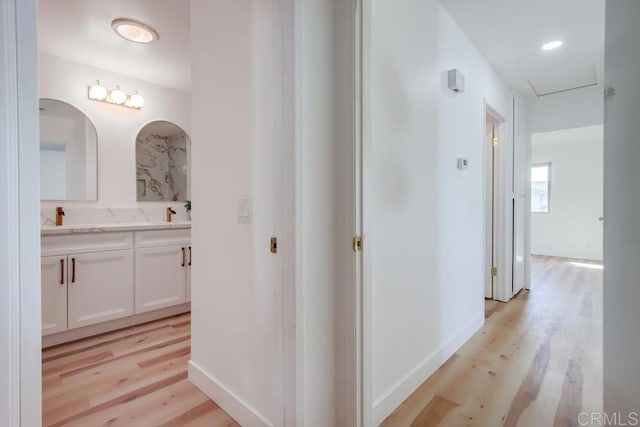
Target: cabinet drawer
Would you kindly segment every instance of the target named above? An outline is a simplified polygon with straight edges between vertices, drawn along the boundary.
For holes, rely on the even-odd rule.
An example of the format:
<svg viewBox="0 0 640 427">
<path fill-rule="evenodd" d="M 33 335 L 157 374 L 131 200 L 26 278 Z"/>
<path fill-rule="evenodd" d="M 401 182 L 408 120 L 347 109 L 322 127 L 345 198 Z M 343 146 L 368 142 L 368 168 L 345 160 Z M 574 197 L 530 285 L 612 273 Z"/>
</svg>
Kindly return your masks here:
<svg viewBox="0 0 640 427">
<path fill-rule="evenodd" d="M 135 232 L 135 248 L 166 246 L 189 243 L 191 238 L 191 229 L 175 229 L 173 230 L 152 230 Z"/>
<path fill-rule="evenodd" d="M 128 232 L 114 233 L 99 233 L 75 234 L 52 236 L 41 236 L 41 242 L 42 256 L 61 255 L 71 253 L 85 253 L 129 249 L 133 247 L 133 233 Z"/>
</svg>

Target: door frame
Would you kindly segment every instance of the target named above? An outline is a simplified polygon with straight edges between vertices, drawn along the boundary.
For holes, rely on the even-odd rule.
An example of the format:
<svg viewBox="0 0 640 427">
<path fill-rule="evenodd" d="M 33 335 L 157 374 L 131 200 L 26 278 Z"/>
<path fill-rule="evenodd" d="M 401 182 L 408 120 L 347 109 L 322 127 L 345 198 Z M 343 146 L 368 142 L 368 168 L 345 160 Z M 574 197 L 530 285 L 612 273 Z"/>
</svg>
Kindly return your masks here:
<svg viewBox="0 0 640 427">
<path fill-rule="evenodd" d="M 354 193 L 356 197 L 355 210 L 355 232 L 362 237 L 363 247 L 362 251 L 355 254 L 355 275 L 356 303 L 355 310 L 357 318 L 356 327 L 356 375 L 357 427 L 365 427 L 370 425 L 373 418 L 372 375 L 372 294 L 371 267 L 372 263 L 369 245 L 372 236 L 371 218 L 366 215 L 366 207 L 370 202 L 370 196 L 366 190 L 370 188 L 366 178 L 372 162 L 365 154 L 370 153 L 371 133 L 370 89 L 371 81 L 370 69 L 371 53 L 370 43 L 371 39 L 371 3 L 367 0 L 356 0 L 355 51 L 355 98 L 356 116 L 354 146 Z"/>
<path fill-rule="evenodd" d="M 509 136 L 509 120 L 498 110 L 484 99 L 483 128 L 483 171 L 484 181 L 483 185 L 484 203 L 483 216 L 484 220 L 483 255 L 485 268 L 483 273 L 484 279 L 485 298 L 487 298 L 488 281 L 492 281 L 492 294 L 488 298 L 505 302 L 511 298 L 512 294 L 507 278 L 511 276 L 510 270 L 507 266 L 507 241 L 509 224 L 506 205 L 507 175 L 506 161 L 510 158 L 506 152 L 511 143 Z M 492 141 L 487 141 L 488 130 L 487 121 L 489 117 L 497 124 L 497 135 L 499 144 L 493 153 Z M 488 220 L 487 216 L 491 214 L 489 196 L 491 189 L 489 182 L 493 179 L 493 217 L 491 230 L 487 228 Z M 492 280 L 491 270 L 495 266 L 498 270 L 496 277 Z M 489 239 L 493 239 L 493 246 L 489 245 Z M 490 171 L 490 159 L 494 165 Z"/>
<path fill-rule="evenodd" d="M 0 229 L 0 295 L 0 345 L 9 350 L 0 355 L 0 424 L 8 426 L 36 426 L 41 424 L 41 325 L 39 203 L 39 176 L 32 171 L 39 170 L 37 42 L 37 0 L 0 0 L 0 93 L 0 127 L 1 141 L 0 168 L 2 175 L 0 192 L 3 202 L 0 210 L 3 220 Z"/>
</svg>

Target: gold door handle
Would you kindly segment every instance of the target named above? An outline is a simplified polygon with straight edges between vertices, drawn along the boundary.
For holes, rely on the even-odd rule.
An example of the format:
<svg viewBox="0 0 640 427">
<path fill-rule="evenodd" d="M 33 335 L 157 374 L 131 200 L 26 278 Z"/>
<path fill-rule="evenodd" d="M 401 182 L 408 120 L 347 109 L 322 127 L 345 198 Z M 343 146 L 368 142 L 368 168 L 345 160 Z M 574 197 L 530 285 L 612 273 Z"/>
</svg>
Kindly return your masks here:
<svg viewBox="0 0 640 427">
<path fill-rule="evenodd" d="M 72 275 L 71 282 L 74 283 L 75 283 L 76 273 L 76 258 L 72 258 Z"/>
<path fill-rule="evenodd" d="M 601 222 L 604 221 L 604 217 L 602 216 L 601 216 L 597 219 Z"/>
<path fill-rule="evenodd" d="M 60 259 L 60 285 L 64 285 L 64 259 Z"/>
</svg>

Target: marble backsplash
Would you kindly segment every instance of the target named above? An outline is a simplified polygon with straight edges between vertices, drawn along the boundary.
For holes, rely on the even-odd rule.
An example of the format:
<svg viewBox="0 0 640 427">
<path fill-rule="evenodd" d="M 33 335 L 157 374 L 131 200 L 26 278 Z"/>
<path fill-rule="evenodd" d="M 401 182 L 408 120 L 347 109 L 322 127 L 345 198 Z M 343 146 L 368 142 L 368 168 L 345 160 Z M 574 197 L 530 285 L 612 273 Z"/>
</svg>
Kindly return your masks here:
<svg viewBox="0 0 640 427">
<path fill-rule="evenodd" d="M 136 208 L 65 208 L 64 225 L 97 224 L 140 223 L 157 222 L 161 222 L 165 221 L 166 209 L 167 205 L 162 206 L 156 206 Z M 47 207 L 41 209 L 41 225 L 55 225 L 56 212 L 55 207 Z M 182 221 L 189 220 L 183 203 L 179 204 L 170 204 L 176 213 L 173 217 L 173 221 Z"/>
</svg>

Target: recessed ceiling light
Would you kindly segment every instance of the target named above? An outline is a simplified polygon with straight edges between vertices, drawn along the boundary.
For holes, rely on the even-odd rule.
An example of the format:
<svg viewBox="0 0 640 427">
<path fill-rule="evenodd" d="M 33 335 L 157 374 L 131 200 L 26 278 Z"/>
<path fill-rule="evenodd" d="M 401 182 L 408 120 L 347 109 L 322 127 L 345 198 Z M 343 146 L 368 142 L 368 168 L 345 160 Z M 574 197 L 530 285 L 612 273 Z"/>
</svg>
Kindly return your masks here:
<svg viewBox="0 0 640 427">
<path fill-rule="evenodd" d="M 552 42 L 545 43 L 541 48 L 542 50 L 547 51 L 556 49 L 562 46 L 563 42 L 561 41 L 550 41 Z"/>
<path fill-rule="evenodd" d="M 159 39 L 158 33 L 151 27 L 141 22 L 126 18 L 121 18 L 113 21 L 111 25 L 114 31 L 123 38 L 130 41 L 138 43 L 150 43 Z"/>
</svg>

